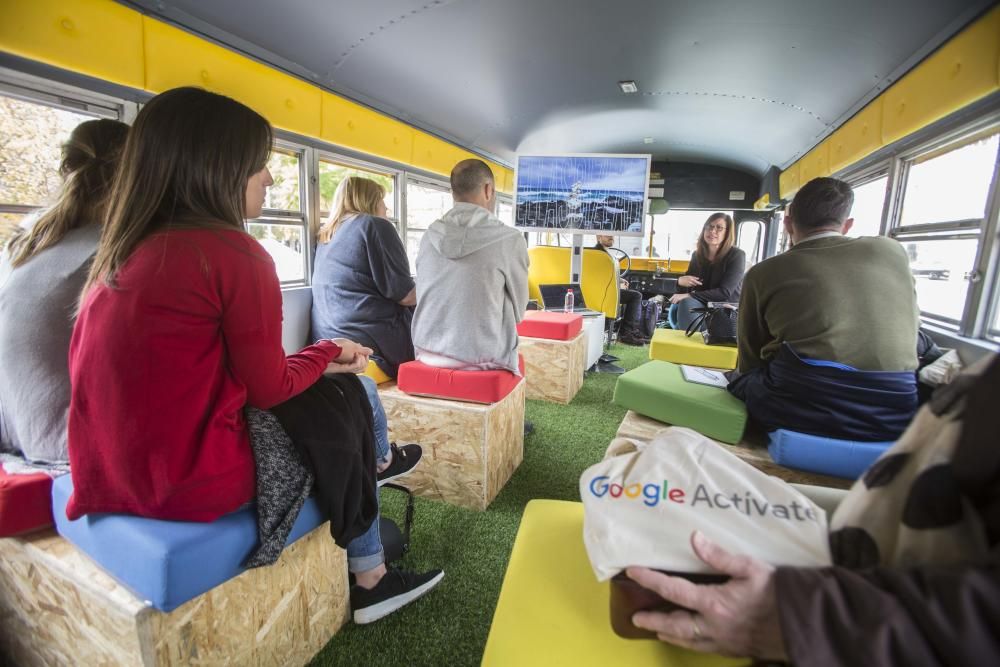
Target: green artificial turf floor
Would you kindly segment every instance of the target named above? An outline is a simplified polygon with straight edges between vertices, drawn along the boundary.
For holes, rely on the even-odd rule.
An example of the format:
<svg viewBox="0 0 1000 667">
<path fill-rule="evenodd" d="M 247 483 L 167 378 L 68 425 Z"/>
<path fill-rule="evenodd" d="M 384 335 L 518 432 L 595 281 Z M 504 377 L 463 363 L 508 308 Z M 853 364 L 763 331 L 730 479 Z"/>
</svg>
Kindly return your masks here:
<svg viewBox="0 0 1000 667">
<path fill-rule="evenodd" d="M 441 568 L 446 572 L 444 581 L 426 597 L 367 627 L 348 623 L 314 659 L 314 666 L 479 666 L 512 546 L 526 503 L 537 498 L 579 501 L 578 480 L 584 470 L 601 459 L 626 411 L 610 403 L 617 375 L 589 373 L 575 399 L 568 406 L 528 399 L 525 417 L 534 424 L 534 432 L 525 439 L 524 460 L 500 494 L 485 513 L 418 498 L 410 552 L 403 560 L 403 567 L 414 570 Z M 648 360 L 648 347 L 615 346 L 610 350 L 628 370 Z M 383 513 L 401 523 L 403 506 L 401 494 L 388 490 L 383 493 Z"/>
</svg>

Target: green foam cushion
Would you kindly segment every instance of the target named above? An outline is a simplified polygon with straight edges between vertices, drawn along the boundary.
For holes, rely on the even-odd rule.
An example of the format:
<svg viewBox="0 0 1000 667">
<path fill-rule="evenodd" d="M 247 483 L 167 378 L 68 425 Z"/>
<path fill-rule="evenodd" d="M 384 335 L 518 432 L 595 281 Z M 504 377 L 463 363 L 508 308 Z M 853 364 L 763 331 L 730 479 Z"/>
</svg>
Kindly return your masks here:
<svg viewBox="0 0 1000 667">
<path fill-rule="evenodd" d="M 655 360 L 647 363 L 620 376 L 615 387 L 613 400 L 616 404 L 648 417 L 673 425 L 691 428 L 710 438 L 732 444 L 739 442 L 742 436 L 747 418 L 746 406 L 723 388 L 688 382 L 684 379 L 679 365 L 668 362 Z"/>
</svg>

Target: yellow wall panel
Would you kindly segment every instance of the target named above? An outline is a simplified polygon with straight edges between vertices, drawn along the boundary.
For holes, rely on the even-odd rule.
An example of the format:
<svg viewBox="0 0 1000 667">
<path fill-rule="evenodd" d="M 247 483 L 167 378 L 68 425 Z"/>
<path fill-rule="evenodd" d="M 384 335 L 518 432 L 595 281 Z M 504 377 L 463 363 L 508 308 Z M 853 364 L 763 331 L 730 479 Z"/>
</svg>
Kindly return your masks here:
<svg viewBox="0 0 1000 667">
<path fill-rule="evenodd" d="M 324 92 L 322 96 L 322 139 L 344 147 L 407 164 L 411 162 L 413 145 L 413 129 L 402 123 L 338 96 Z"/>
<path fill-rule="evenodd" d="M 140 89 L 144 87 L 142 16 L 136 12 L 109 0 L 24 0 L 19 2 L 3 1 L 0 13 L 0 49 L 16 55 L 116 83 Z"/>
<path fill-rule="evenodd" d="M 178 29 L 147 17 L 143 17 L 146 59 L 146 89 L 156 92 L 187 85 L 197 86 L 229 96 L 253 108 L 264 116 L 276 127 L 314 137 L 320 136 L 321 124 L 321 92 L 318 88 Z"/>
<path fill-rule="evenodd" d="M 829 173 L 833 173 L 864 158 L 881 147 L 883 99 L 879 96 L 848 121 L 827 140 L 829 144 Z"/>
<path fill-rule="evenodd" d="M 829 167 L 829 148 L 830 144 L 828 140 L 824 140 L 801 159 L 799 179 L 800 186 L 804 185 L 813 179 L 819 177 L 828 176 L 830 172 Z"/>
<path fill-rule="evenodd" d="M 800 161 L 797 161 L 779 174 L 779 194 L 782 199 L 790 199 L 800 186 Z"/>
<path fill-rule="evenodd" d="M 414 130 L 413 141 L 412 165 L 421 169 L 445 176 L 449 176 L 453 167 L 458 162 L 469 157 L 477 157 L 470 153 L 438 138 L 418 130 Z"/>
<path fill-rule="evenodd" d="M 503 171 L 503 184 L 501 188 L 501 192 L 512 195 L 514 194 L 514 174 L 512 170 L 504 168 Z"/>
<path fill-rule="evenodd" d="M 882 141 L 887 144 L 900 139 L 997 90 L 1000 85 L 997 63 L 1000 51 L 1000 6 L 952 39 L 884 93 Z"/>
</svg>

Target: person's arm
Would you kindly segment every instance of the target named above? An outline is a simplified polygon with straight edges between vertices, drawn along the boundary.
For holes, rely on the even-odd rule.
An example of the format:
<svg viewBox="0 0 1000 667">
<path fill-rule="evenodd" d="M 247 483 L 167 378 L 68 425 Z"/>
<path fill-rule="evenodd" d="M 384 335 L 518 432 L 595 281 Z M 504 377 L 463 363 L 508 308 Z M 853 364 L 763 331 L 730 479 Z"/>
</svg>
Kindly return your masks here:
<svg viewBox="0 0 1000 667">
<path fill-rule="evenodd" d="M 737 323 L 738 370 L 743 374 L 762 365 L 761 350 L 771 337 L 762 313 L 758 295 L 754 268 L 746 276 L 741 295 Z"/>
<path fill-rule="evenodd" d="M 745 272 L 746 257 L 743 250 L 736 248 L 732 248 L 723 261 L 723 274 L 718 285 L 706 285 L 704 289 L 697 289 L 696 292 L 699 299 L 705 302 L 735 302 L 739 300 Z"/>
<path fill-rule="evenodd" d="M 225 340 L 227 361 L 231 373 L 247 387 L 247 403 L 261 409 L 270 408 L 300 393 L 317 381 L 330 363 L 341 355 L 341 347 L 331 341 L 323 340 L 286 357 L 282 347 L 282 299 L 279 280 L 272 260 L 260 246 L 248 238 L 248 251 L 239 251 L 219 260 L 223 265 L 217 270 L 222 310 L 222 334 Z"/>
<path fill-rule="evenodd" d="M 995 557 L 993 562 L 975 566 L 925 567 L 905 569 L 876 568 L 859 572 L 837 567 L 820 569 L 778 568 L 775 577 L 778 610 L 788 655 L 795 664 L 849 664 L 922 666 L 986 664 L 1000 655 L 1000 567 Z"/>
<path fill-rule="evenodd" d="M 687 271 L 683 275 L 678 278 L 676 294 L 685 294 L 690 292 L 692 288 L 701 284 L 697 276 L 700 270 L 696 253 L 691 255 Z"/>
<path fill-rule="evenodd" d="M 391 223 L 378 217 L 371 221 L 366 241 L 366 246 L 373 279 L 377 290 L 385 298 L 405 306 L 415 305 L 416 301 L 415 284 L 411 276 L 406 252 L 401 240 Z M 410 303 L 403 302 L 412 299 Z"/>
<path fill-rule="evenodd" d="M 518 234 L 516 239 L 509 245 L 512 255 L 510 267 L 506 277 L 508 295 L 515 307 L 515 316 L 518 323 L 522 320 L 527 309 L 528 301 L 528 273 L 529 261 L 526 244 L 522 236 Z"/>
</svg>

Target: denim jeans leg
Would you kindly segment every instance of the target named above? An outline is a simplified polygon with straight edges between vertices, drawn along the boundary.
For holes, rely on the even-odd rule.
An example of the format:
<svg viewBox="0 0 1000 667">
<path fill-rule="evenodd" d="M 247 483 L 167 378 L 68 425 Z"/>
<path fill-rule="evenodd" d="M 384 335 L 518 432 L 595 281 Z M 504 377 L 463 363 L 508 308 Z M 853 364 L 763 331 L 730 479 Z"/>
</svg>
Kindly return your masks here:
<svg viewBox="0 0 1000 667">
<path fill-rule="evenodd" d="M 379 398 L 375 381 L 365 375 L 358 376 L 365 388 L 372 409 L 375 445 L 377 461 L 380 466 L 386 463 L 390 454 L 390 447 L 388 436 L 386 414 Z"/>
<path fill-rule="evenodd" d="M 366 532 L 347 544 L 348 568 L 350 572 L 357 573 L 369 571 L 381 565 L 385 560 L 379 531 L 380 511 Z"/>
</svg>

